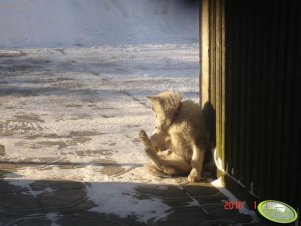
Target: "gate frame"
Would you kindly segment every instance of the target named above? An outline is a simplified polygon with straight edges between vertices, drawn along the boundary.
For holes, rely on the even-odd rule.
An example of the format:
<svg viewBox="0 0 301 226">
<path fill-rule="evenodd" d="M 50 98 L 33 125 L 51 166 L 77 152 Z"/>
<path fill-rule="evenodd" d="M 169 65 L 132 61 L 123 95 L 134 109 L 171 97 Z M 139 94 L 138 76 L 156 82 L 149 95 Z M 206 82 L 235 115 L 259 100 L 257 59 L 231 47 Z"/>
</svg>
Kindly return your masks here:
<svg viewBox="0 0 301 226">
<path fill-rule="evenodd" d="M 216 148 L 216 157 L 218 165 L 218 175 L 224 182 L 225 170 L 225 125 L 225 53 L 226 49 L 225 42 L 225 21 L 224 8 L 225 0 L 200 0 L 199 5 L 200 8 L 199 13 L 199 20 L 200 58 L 200 75 L 199 79 L 200 85 L 200 104 L 204 110 L 209 105 L 214 111 L 215 122 L 209 126 L 210 134 L 212 134 L 211 141 Z"/>
</svg>

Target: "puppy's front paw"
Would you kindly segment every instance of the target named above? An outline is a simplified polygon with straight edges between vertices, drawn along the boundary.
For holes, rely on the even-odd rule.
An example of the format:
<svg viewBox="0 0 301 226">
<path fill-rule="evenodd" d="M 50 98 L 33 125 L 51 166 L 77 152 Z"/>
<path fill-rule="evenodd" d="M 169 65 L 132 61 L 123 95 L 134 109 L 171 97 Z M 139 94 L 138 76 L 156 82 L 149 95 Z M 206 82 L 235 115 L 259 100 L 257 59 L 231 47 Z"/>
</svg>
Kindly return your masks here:
<svg viewBox="0 0 301 226">
<path fill-rule="evenodd" d="M 192 169 L 187 179 L 189 183 L 190 182 L 195 182 L 200 181 L 201 177 L 197 171 L 196 169 Z"/>
</svg>

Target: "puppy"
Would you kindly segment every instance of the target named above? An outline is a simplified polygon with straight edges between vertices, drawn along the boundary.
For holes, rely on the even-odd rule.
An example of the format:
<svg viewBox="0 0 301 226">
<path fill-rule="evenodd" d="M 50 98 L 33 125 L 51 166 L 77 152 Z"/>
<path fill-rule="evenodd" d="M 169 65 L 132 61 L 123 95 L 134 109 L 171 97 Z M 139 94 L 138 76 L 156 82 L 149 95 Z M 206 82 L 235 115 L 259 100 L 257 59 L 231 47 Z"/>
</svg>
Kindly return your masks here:
<svg viewBox="0 0 301 226">
<path fill-rule="evenodd" d="M 182 102 L 182 97 L 179 93 L 171 92 L 165 92 L 158 95 L 148 97 L 151 101 L 153 112 L 155 116 L 155 129 L 153 133 L 149 138 L 145 131 L 141 130 L 139 134 L 140 139 L 144 145 L 146 153 L 150 159 L 154 167 L 159 171 L 169 175 L 188 175 L 188 181 L 193 182 L 199 181 L 201 179 L 205 153 L 209 146 L 208 141 L 208 134 L 204 117 L 200 105 L 188 100 Z"/>
</svg>

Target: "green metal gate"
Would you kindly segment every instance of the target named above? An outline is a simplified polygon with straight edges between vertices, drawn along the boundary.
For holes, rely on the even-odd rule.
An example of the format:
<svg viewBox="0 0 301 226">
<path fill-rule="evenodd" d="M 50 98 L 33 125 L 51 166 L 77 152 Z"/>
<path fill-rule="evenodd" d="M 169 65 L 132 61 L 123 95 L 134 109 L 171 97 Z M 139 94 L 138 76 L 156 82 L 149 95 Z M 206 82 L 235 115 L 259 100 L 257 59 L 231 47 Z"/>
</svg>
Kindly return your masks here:
<svg viewBox="0 0 301 226">
<path fill-rule="evenodd" d="M 201 100 L 203 104 L 207 101 L 214 107 L 216 115 L 216 141 L 217 157 L 221 159 L 220 164 L 224 172 L 220 171 L 224 178 L 226 186 L 236 194 L 240 199 L 257 200 L 274 199 L 288 203 L 296 208 L 300 208 L 301 200 L 301 176 L 299 170 L 300 135 L 301 59 L 301 7 L 297 0 L 279 1 L 203 0 L 200 18 L 201 66 L 200 80 L 202 84 L 202 95 Z"/>
</svg>

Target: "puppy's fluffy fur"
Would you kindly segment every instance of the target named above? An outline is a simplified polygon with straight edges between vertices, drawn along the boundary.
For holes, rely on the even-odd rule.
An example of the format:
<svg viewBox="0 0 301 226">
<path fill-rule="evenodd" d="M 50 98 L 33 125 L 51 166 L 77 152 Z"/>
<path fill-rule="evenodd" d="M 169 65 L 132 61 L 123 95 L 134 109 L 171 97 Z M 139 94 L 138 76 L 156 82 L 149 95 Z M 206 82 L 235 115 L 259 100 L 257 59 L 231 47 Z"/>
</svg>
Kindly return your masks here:
<svg viewBox="0 0 301 226">
<path fill-rule="evenodd" d="M 139 136 L 145 148 L 145 151 L 151 160 L 154 167 L 161 172 L 170 175 L 179 175 L 184 174 L 188 175 L 188 181 L 194 182 L 200 180 L 202 173 L 203 164 L 205 152 L 208 148 L 208 135 L 205 121 L 200 105 L 188 100 L 182 102 L 182 97 L 180 94 L 173 92 L 165 92 L 158 95 L 149 97 L 152 103 L 152 109 L 155 116 L 155 130 L 149 138 L 144 130 L 140 131 Z"/>
</svg>

